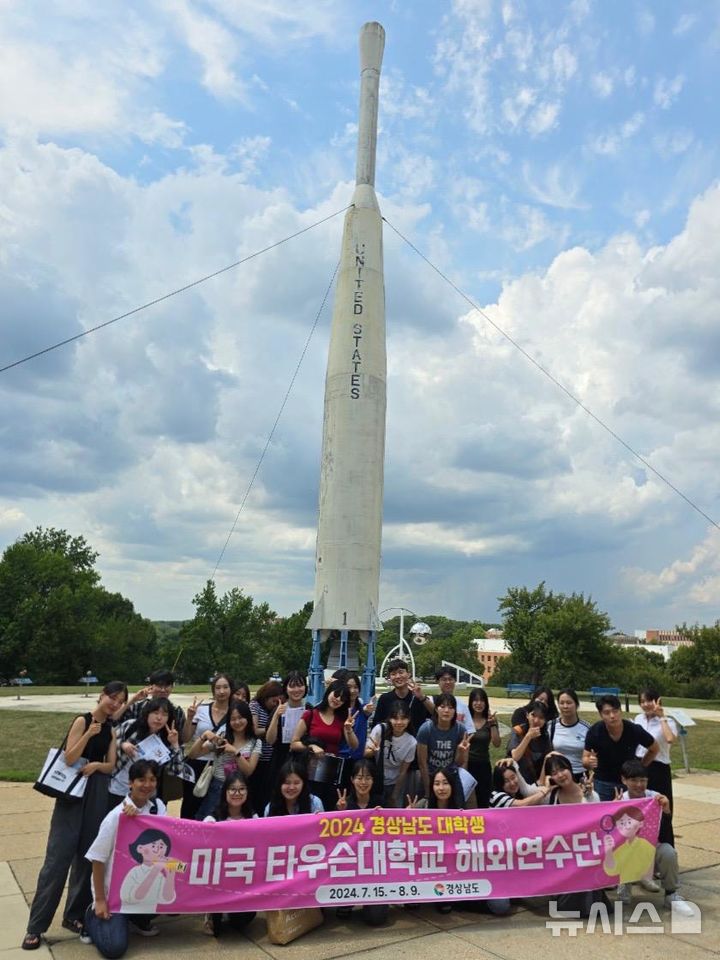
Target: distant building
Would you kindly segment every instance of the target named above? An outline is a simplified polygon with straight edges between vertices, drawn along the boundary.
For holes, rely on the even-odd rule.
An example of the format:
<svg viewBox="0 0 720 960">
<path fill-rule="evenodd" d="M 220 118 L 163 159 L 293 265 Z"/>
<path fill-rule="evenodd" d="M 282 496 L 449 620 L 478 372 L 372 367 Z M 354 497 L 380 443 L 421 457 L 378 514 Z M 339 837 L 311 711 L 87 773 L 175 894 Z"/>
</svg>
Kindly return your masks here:
<svg viewBox="0 0 720 960">
<path fill-rule="evenodd" d="M 487 684 L 495 671 L 499 662 L 510 654 L 504 639 L 502 630 L 491 628 L 486 632 L 485 637 L 472 640 L 476 648 L 478 660 L 484 667 L 483 677 Z"/>
<path fill-rule="evenodd" d="M 692 645 L 693 641 L 674 630 L 663 630 L 651 629 L 649 630 L 637 630 L 631 635 L 621 632 L 612 633 L 608 638 L 611 642 L 626 647 L 639 647 L 648 652 L 659 653 L 667 662 L 678 647 Z"/>
<path fill-rule="evenodd" d="M 646 643 L 651 644 L 669 644 L 675 646 L 691 646 L 694 642 L 684 635 L 674 630 L 648 629 L 644 631 L 635 631 L 635 636 L 644 637 Z"/>
</svg>

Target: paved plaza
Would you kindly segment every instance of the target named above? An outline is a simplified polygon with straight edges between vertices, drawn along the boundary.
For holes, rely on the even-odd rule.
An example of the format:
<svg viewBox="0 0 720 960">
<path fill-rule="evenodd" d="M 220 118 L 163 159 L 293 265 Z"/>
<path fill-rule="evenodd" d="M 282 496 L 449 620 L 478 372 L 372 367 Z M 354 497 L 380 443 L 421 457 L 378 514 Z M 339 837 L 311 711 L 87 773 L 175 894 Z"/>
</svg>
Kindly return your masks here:
<svg viewBox="0 0 720 960">
<path fill-rule="evenodd" d="M 442 916 L 429 904 L 410 911 L 393 907 L 388 924 L 377 929 L 366 927 L 358 917 L 340 921 L 328 912 L 324 925 L 285 947 L 269 943 L 262 914 L 255 919 L 245 934 L 229 932 L 217 941 L 201 933 L 201 916 L 160 917 L 161 935 L 152 940 L 133 935 L 127 958 L 171 958 L 231 955 L 244 960 L 265 960 L 269 957 L 291 960 L 328 960 L 332 958 L 392 960 L 435 960 L 439 957 L 521 960 L 546 957 L 591 960 L 653 960 L 671 956 L 673 960 L 704 960 L 720 954 L 720 917 L 717 910 L 720 891 L 720 773 L 680 774 L 674 782 L 676 843 L 680 860 L 682 894 L 701 908 L 701 933 L 670 931 L 670 916 L 662 907 L 662 894 L 647 894 L 636 884 L 633 905 L 625 909 L 623 935 L 603 931 L 599 925 L 593 934 L 581 929 L 574 938 L 564 932 L 556 937 L 546 926 L 548 913 L 546 901 L 521 902 L 510 916 L 498 918 L 460 908 Z M 30 784 L 0 782 L 0 960 L 30 957 L 29 952 L 19 950 L 45 849 L 53 801 L 35 792 Z M 40 960 L 91 960 L 99 954 L 60 926 L 60 910 L 42 946 L 34 955 Z M 27 697 L 9 700 L 14 708 L 75 711 L 88 702 L 78 694 L 65 697 Z M 652 932 L 638 932 L 638 926 L 649 927 L 648 916 L 632 923 L 633 909 L 640 900 L 655 904 L 663 923 L 651 925 Z M 519 701 L 496 702 L 500 713 L 508 713 Z M 718 719 L 711 710 L 700 712 L 707 719 Z M 171 804 L 171 813 L 177 814 L 179 804 Z M 9 705 L 7 699 L 1 699 L 0 709 Z M 183 704 L 186 696 L 174 697 Z"/>
</svg>

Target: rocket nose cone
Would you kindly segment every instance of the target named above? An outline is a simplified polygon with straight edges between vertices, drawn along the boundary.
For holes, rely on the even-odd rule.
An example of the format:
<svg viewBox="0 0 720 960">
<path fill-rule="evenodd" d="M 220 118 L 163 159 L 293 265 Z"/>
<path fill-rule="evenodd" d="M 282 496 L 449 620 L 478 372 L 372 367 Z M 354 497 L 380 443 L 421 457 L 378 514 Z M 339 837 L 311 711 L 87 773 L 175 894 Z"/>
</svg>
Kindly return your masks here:
<svg viewBox="0 0 720 960">
<path fill-rule="evenodd" d="M 383 56 L 385 40 L 385 31 L 380 23 L 374 21 L 364 24 L 360 32 L 359 44 L 360 48 L 360 61 L 361 71 L 369 68 L 373 68 L 379 71 L 381 66 Z"/>
</svg>

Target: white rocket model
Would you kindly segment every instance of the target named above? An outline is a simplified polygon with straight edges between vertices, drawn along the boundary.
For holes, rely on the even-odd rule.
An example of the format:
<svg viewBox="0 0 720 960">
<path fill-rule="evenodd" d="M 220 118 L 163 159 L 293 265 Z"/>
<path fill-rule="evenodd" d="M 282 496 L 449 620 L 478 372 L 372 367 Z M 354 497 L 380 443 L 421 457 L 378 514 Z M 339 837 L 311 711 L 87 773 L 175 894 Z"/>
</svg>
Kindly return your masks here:
<svg viewBox="0 0 720 960">
<path fill-rule="evenodd" d="M 313 632 L 313 652 L 309 670 L 311 696 L 316 702 L 323 693 L 322 650 L 331 639 L 328 667 L 358 669 L 359 640 L 366 643 L 366 661 L 361 688 L 364 698 L 372 694 L 375 676 L 375 639 L 381 624 L 377 612 L 378 604 L 382 517 L 386 399 L 386 347 L 382 237 L 382 221 L 374 188 L 379 82 L 385 34 L 379 22 L 365 23 L 360 34 L 361 80 L 356 183 L 351 206 L 345 217 L 341 258 L 332 323 L 326 381 L 316 560 L 315 604 L 308 626 Z"/>
</svg>

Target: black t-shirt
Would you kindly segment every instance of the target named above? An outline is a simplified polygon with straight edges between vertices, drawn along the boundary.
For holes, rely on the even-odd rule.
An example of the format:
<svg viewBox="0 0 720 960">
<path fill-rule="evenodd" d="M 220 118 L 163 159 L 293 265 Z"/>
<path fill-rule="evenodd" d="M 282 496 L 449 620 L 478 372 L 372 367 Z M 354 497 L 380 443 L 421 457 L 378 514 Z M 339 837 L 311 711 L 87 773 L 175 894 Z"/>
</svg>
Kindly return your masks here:
<svg viewBox="0 0 720 960">
<path fill-rule="evenodd" d="M 394 689 L 380 695 L 377 702 L 373 719 L 374 724 L 383 723 L 389 719 L 393 705 L 397 702 L 404 703 L 408 708 L 410 715 L 410 724 L 408 730 L 412 735 L 416 735 L 422 723 L 430 717 L 424 703 L 417 699 L 411 690 L 405 697 L 399 697 Z"/>
<path fill-rule="evenodd" d="M 655 738 L 639 725 L 623 719 L 623 733 L 617 742 L 611 738 L 603 721 L 596 722 L 586 734 L 585 749 L 595 751 L 599 761 L 595 773 L 596 780 L 621 783 L 621 766 L 626 760 L 635 759 L 637 746 L 652 747 Z"/>
</svg>

